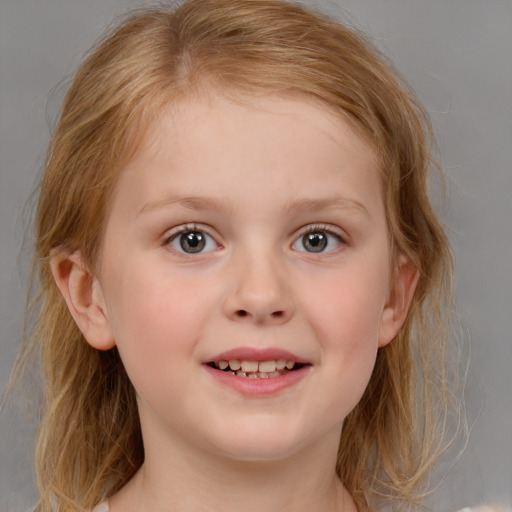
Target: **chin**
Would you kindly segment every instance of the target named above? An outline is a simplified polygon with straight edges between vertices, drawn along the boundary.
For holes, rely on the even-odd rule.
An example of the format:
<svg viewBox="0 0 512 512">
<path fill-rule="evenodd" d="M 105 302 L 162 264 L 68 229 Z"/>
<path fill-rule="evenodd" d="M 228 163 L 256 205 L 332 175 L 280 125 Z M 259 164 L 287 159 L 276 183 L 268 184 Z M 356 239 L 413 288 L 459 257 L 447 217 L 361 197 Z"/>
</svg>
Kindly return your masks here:
<svg viewBox="0 0 512 512">
<path fill-rule="evenodd" d="M 216 452 L 226 457 L 241 462 L 266 462 L 282 460 L 289 458 L 298 453 L 311 443 L 310 436 L 305 435 L 301 436 L 280 427 L 266 428 L 260 424 L 247 429 L 237 428 L 230 429 L 230 435 L 228 439 L 220 440 L 216 443 Z"/>
<path fill-rule="evenodd" d="M 237 448 L 233 447 L 229 449 L 222 450 L 221 453 L 224 457 L 240 463 L 257 463 L 274 462 L 287 459 L 291 457 L 299 451 L 298 447 L 282 446 L 262 446 L 261 444 L 258 446 L 245 446 Z"/>
</svg>

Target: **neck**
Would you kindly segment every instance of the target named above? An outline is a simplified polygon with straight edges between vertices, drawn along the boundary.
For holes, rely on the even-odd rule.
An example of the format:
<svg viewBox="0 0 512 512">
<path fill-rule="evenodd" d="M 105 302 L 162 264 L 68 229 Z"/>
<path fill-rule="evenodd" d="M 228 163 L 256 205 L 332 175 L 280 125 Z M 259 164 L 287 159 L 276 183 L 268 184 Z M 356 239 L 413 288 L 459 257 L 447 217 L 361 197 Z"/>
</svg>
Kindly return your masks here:
<svg viewBox="0 0 512 512">
<path fill-rule="evenodd" d="M 238 461 L 214 454 L 210 454 L 188 447 L 184 450 L 174 444 L 171 450 L 160 446 L 147 446 L 145 463 L 131 481 L 110 500 L 111 512 L 151 511 L 166 512 L 183 512 L 193 510 L 199 512 L 233 512 L 237 511 L 254 512 L 264 510 L 268 512 L 310 512 L 317 509 L 326 512 L 357 512 L 351 497 L 344 488 L 335 471 L 336 449 L 339 430 L 327 434 L 321 442 L 283 459 L 268 461 Z"/>
</svg>

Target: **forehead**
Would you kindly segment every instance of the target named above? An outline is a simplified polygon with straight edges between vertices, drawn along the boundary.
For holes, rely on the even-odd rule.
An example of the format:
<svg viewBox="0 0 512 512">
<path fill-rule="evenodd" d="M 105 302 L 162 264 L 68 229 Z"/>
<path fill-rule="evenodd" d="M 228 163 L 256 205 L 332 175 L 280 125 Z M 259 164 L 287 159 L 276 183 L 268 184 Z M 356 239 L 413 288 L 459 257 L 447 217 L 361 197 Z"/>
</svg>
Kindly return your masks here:
<svg viewBox="0 0 512 512">
<path fill-rule="evenodd" d="M 128 181 L 132 184 L 131 193 L 149 202 L 174 186 L 216 194 L 236 192 L 240 195 L 251 195 L 251 188 L 264 184 L 260 189 L 268 194 L 275 189 L 285 189 L 288 196 L 305 195 L 309 186 L 311 194 L 328 195 L 332 174 L 338 170 L 343 179 L 339 186 L 344 189 L 359 188 L 358 195 L 373 195 L 375 186 L 379 186 L 377 157 L 371 145 L 355 131 L 346 119 L 323 104 L 306 98 L 243 96 L 202 95 L 183 99 L 168 104 L 148 128 L 137 153 L 122 172 L 117 193 L 128 190 Z"/>
<path fill-rule="evenodd" d="M 194 155 L 200 157 L 214 148 L 233 154 L 237 151 L 233 138 L 233 131 L 237 132 L 236 141 L 240 143 L 246 134 L 246 139 L 259 136 L 258 141 L 271 149 L 272 141 L 297 144 L 302 141 L 306 142 L 304 150 L 326 140 L 338 145 L 342 152 L 363 153 L 372 160 L 375 167 L 379 167 L 379 161 L 373 146 L 361 127 L 347 113 L 336 111 L 325 103 L 308 96 L 296 94 L 284 96 L 265 96 L 260 93 L 249 96 L 230 91 L 229 96 L 218 93 L 193 94 L 188 96 L 182 96 L 164 106 L 146 127 L 137 152 L 126 169 L 131 169 L 143 160 L 157 158 L 171 143 L 173 151 L 186 152 L 191 144 L 201 143 L 201 152 L 196 145 L 188 156 Z"/>
</svg>

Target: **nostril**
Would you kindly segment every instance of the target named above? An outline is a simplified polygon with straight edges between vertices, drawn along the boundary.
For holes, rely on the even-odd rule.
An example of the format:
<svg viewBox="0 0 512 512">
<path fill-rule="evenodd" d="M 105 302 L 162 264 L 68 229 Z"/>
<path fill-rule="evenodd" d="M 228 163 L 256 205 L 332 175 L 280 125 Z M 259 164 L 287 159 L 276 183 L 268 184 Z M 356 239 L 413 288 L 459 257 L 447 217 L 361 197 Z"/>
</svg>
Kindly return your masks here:
<svg viewBox="0 0 512 512">
<path fill-rule="evenodd" d="M 238 318 L 253 317 L 257 320 L 263 320 L 266 315 L 261 316 L 257 315 L 253 315 L 249 310 L 239 309 L 234 312 L 235 317 Z M 269 319 L 280 320 L 284 319 L 286 316 L 286 311 L 282 310 L 278 310 L 270 313 L 267 318 Z"/>
</svg>

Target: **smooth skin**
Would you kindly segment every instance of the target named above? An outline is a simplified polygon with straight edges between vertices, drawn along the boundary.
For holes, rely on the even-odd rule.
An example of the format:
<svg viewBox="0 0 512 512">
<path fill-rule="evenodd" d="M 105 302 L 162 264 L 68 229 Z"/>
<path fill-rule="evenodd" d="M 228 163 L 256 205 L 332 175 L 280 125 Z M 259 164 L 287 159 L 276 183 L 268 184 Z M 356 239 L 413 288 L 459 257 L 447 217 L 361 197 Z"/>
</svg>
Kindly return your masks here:
<svg viewBox="0 0 512 512">
<path fill-rule="evenodd" d="M 418 275 L 403 257 L 398 258 L 399 268 L 392 273 L 389 240 L 377 160 L 374 149 L 352 130 L 344 118 L 309 100 L 265 97 L 234 101 L 214 94 L 172 104 L 151 128 L 139 153 L 122 172 L 114 194 L 96 273 L 85 266 L 79 251 L 72 254 L 54 251 L 51 270 L 81 331 L 92 346 L 103 351 L 116 345 L 137 393 L 146 459 L 136 476 L 110 500 L 111 512 L 172 511 L 356 511 L 354 503 L 335 473 L 336 456 L 343 420 L 361 398 L 373 368 L 378 349 L 391 342 L 404 322 Z M 288 350 L 309 364 L 302 378 L 279 392 L 263 396 L 247 396 L 213 377 L 205 364 L 220 353 L 241 347 Z"/>
</svg>

